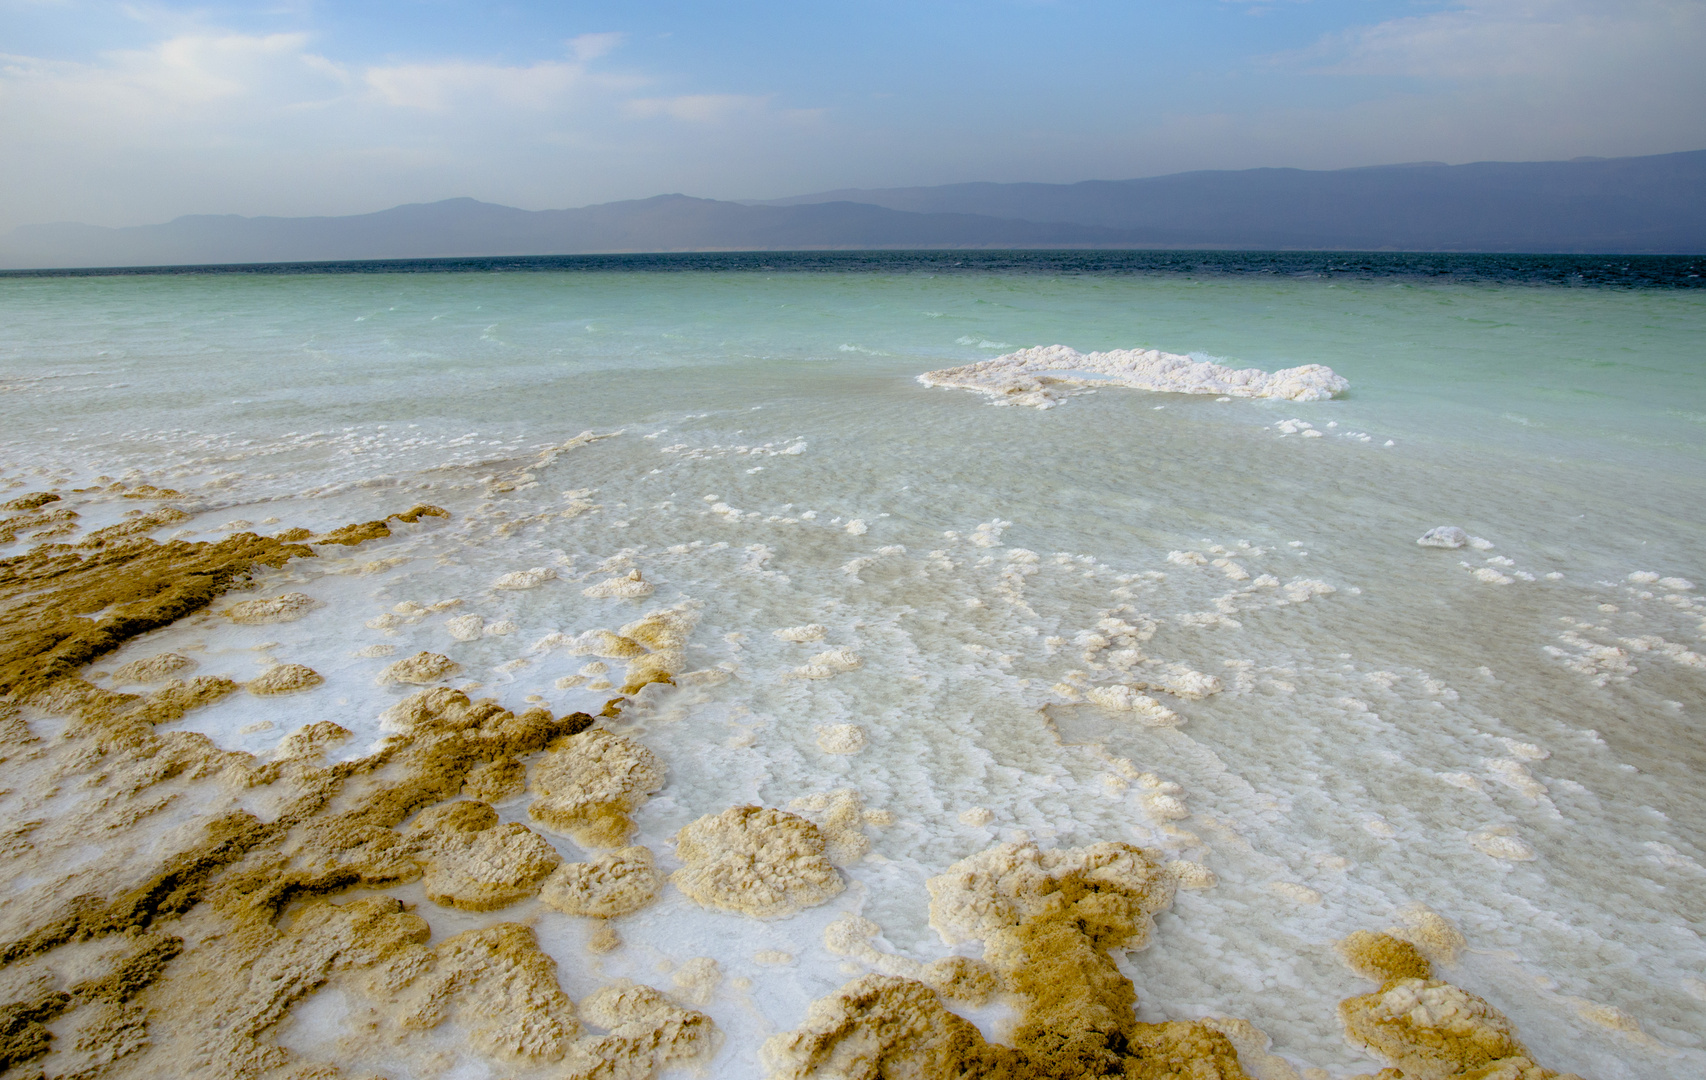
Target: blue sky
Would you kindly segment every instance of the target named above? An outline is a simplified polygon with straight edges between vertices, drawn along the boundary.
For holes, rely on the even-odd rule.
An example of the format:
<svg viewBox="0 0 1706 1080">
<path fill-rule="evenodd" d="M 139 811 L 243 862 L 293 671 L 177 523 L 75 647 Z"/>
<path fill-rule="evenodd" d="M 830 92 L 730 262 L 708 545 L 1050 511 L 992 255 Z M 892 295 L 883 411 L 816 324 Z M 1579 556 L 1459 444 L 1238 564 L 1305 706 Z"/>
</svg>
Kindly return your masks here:
<svg viewBox="0 0 1706 1080">
<path fill-rule="evenodd" d="M 295 214 L 357 212 L 459 195 L 539 209 L 675 192 L 723 198 L 770 197 L 848 186 L 896 186 L 982 179 L 1056 181 L 1144 176 L 1199 168 L 1340 167 L 1415 160 L 1526 160 L 1706 149 L 1706 0 L 1182 0 L 1172 3 L 1048 0 L 774 3 L 465 3 L 457 1 L 244 4 L 108 3 L 91 0 L 0 0 L 0 227 L 58 219 L 129 225 L 191 213 Z"/>
</svg>

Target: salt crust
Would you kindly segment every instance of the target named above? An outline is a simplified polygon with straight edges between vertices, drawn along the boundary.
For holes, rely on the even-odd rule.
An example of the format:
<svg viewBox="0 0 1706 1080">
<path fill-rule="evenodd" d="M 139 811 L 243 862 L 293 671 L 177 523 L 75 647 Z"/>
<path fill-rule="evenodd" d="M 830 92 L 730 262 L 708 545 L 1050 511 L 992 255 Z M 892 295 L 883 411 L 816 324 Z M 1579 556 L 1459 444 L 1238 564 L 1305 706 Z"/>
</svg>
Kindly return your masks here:
<svg viewBox="0 0 1706 1080">
<path fill-rule="evenodd" d="M 1091 687 L 1083 695 L 1091 703 L 1107 710 L 1133 714 L 1136 719 L 1149 726 L 1175 726 L 1183 721 L 1176 713 L 1162 705 L 1155 699 L 1139 692 L 1136 687 L 1125 685 Z"/>
<path fill-rule="evenodd" d="M 836 866 L 848 866 L 862 858 L 871 846 L 862 826 L 875 815 L 864 812 L 862 798 L 853 789 L 843 788 L 833 792 L 810 795 L 791 800 L 788 809 L 805 817 L 817 826 L 824 843 L 824 854 Z"/>
<path fill-rule="evenodd" d="M 293 622 L 303 618 L 318 605 L 318 601 L 301 592 L 284 594 L 273 598 L 241 601 L 229 606 L 221 613 L 234 622 L 245 625 L 256 625 Z"/>
<path fill-rule="evenodd" d="M 785 628 L 774 631 L 774 636 L 782 640 L 797 643 L 804 643 L 822 640 L 827 634 L 826 628 L 820 624 L 809 624 L 800 626 Z"/>
<path fill-rule="evenodd" d="M 547 567 L 536 567 L 526 570 L 510 572 L 499 577 L 493 584 L 493 588 L 505 590 L 526 590 L 536 588 L 556 579 L 558 575 L 555 569 Z"/>
<path fill-rule="evenodd" d="M 410 657 L 395 662 L 384 669 L 376 680 L 382 685 L 396 683 L 427 685 L 443 680 L 461 671 L 461 665 L 441 654 L 423 651 Z"/>
<path fill-rule="evenodd" d="M 443 625 L 452 638 L 458 641 L 467 642 L 479 639 L 482 635 L 484 628 L 484 620 L 482 616 L 470 613 L 448 619 Z"/>
<path fill-rule="evenodd" d="M 158 683 L 193 670 L 200 665 L 197 661 L 189 657 L 174 653 L 166 653 L 130 662 L 119 667 L 112 674 L 113 681 L 118 684 L 149 684 Z"/>
<path fill-rule="evenodd" d="M 539 898 L 549 906 L 570 915 L 607 919 L 631 913 L 651 903 L 661 891 L 662 877 L 656 870 L 651 850 L 640 846 L 630 846 L 611 851 L 590 862 L 566 863 L 558 867 L 544 883 Z"/>
<path fill-rule="evenodd" d="M 1000 976 L 986 964 L 969 957 L 955 955 L 924 963 L 909 957 L 880 950 L 873 943 L 882 933 L 880 925 L 867 919 L 847 912 L 825 927 L 824 946 L 831 954 L 853 959 L 885 975 L 896 976 L 921 982 L 945 997 L 963 1001 L 974 1006 L 982 1006 L 1004 988 Z"/>
<path fill-rule="evenodd" d="M 386 713 L 387 739 L 366 757 L 326 765 L 323 750 L 350 733 L 323 720 L 291 735 L 270 761 L 215 748 L 200 734 L 154 729 L 163 714 L 236 688 L 230 679 L 173 680 L 146 698 L 101 690 L 78 677 L 79 664 L 208 605 L 261 565 L 314 555 L 302 546 L 242 534 L 211 544 L 135 542 L 59 559 L 14 558 L 0 611 L 0 742 L 6 759 L 33 760 L 36 780 L 10 793 L 13 810 L 40 811 L 63 780 L 83 774 L 96 796 L 62 804 L 8 853 L 17 881 L 38 880 L 2 912 L 8 985 L 34 986 L 37 996 L 12 1003 L 6 1064 L 25 1067 L 53 1049 L 55 1074 L 194 1077 L 331 1076 L 322 1063 L 296 1060 L 272 1036 L 295 1004 L 324 987 L 357 1004 L 347 1035 L 324 1048 L 335 1056 L 388 1058 L 417 1075 L 444 1069 L 413 1033 L 449 1023 L 468 1052 L 584 1080 L 641 1080 L 663 1067 L 702 1060 L 715 1050 L 718 1034 L 708 1017 L 678 1006 L 650 987 L 611 984 L 583 998 L 579 1014 L 606 1034 L 584 1032 L 530 928 L 506 922 L 466 931 L 430 947 L 431 927 L 394 897 L 369 893 L 331 904 L 325 896 L 421 879 L 436 902 L 483 909 L 529 893 L 558 856 L 525 826 L 499 826 L 489 806 L 453 801 L 478 766 L 504 766 L 592 723 L 584 713 L 558 718 L 539 708 L 518 715 L 446 688 L 420 691 Z M 53 741 L 40 740 L 22 719 L 16 700 L 66 720 Z M 66 855 L 97 835 L 109 837 L 105 858 L 66 870 Z M 216 794 L 252 790 L 272 808 L 264 821 Z M 191 803 L 207 809 L 170 828 L 154 814 Z M 95 961 L 74 979 L 60 974 L 72 953 Z"/>
<path fill-rule="evenodd" d="M 635 829 L 629 815 L 664 784 L 664 766 L 651 751 L 633 740 L 597 727 L 554 743 L 533 769 L 529 787 L 535 796 L 528 815 L 551 829 L 568 834 L 584 846 L 607 848 L 623 846 Z"/>
<path fill-rule="evenodd" d="M 677 838 L 677 855 L 687 864 L 670 876 L 674 886 L 702 906 L 765 919 L 784 917 L 834 898 L 844 887 L 843 880 L 825 854 L 826 843 L 817 826 L 806 818 L 777 809 L 748 805 L 701 817 L 681 830 Z"/>
<path fill-rule="evenodd" d="M 430 808 L 420 814 L 410 831 L 421 838 L 419 859 L 423 867 L 423 887 L 430 901 L 467 911 L 488 911 L 503 908 L 537 893 L 543 880 L 562 860 L 546 840 L 518 822 L 499 824 L 496 812 L 484 802 L 463 801 Z"/>
<path fill-rule="evenodd" d="M 1004 844 L 970 857 L 929 881 L 931 924 L 948 944 L 982 942 L 984 962 L 954 956 L 945 962 L 939 990 L 918 973 L 863 975 L 812 1005 L 801 1028 L 769 1039 L 762 1051 L 772 1079 L 902 1077 L 932 1080 L 975 1076 L 1013 1080 L 1115 1076 L 1149 1080 L 1185 1075 L 1203 1080 L 1243 1080 L 1237 1051 L 1223 1033 L 1200 1022 L 1140 1023 L 1135 1018 L 1136 993 L 1113 962 L 1108 949 L 1140 947 L 1150 939 L 1154 915 L 1172 900 L 1172 879 L 1151 855 L 1128 844 L 1105 843 L 1044 853 L 1032 844 Z M 973 1025 L 944 1008 L 938 994 L 945 991 L 975 1000 L 993 984 L 1023 1008 L 1008 1046 L 987 1042 Z M 874 949 L 875 925 L 848 915 L 825 931 L 829 949 L 887 970 L 913 972 L 917 963 Z"/>
<path fill-rule="evenodd" d="M 259 696 L 276 696 L 292 694 L 312 689 L 325 681 L 322 676 L 307 666 L 299 664 L 278 664 L 245 685 L 249 693 Z"/>
<path fill-rule="evenodd" d="M 1326 400 L 1347 389 L 1350 383 L 1323 365 L 1309 364 L 1268 373 L 1255 369 L 1234 370 L 1212 362 L 1153 350 L 1117 350 L 1084 354 L 1060 344 L 1023 350 L 964 366 L 928 372 L 917 378 L 922 385 L 968 389 L 995 398 L 995 404 L 1049 408 L 1061 402 L 1065 389 L 1116 386 L 1151 391 L 1304 401 Z"/>
<path fill-rule="evenodd" d="M 591 598 L 605 598 L 638 599 L 651 595 L 655 588 L 652 584 L 644 581 L 640 571 L 636 568 L 624 576 L 611 578 L 582 590 L 584 596 Z"/>
<path fill-rule="evenodd" d="M 829 754 L 853 754 L 863 749 L 866 743 L 865 733 L 861 727 L 855 724 L 836 724 L 832 725 L 820 725 L 816 727 L 817 743 L 820 750 Z"/>
<path fill-rule="evenodd" d="M 826 679 L 845 672 L 854 670 L 862 666 L 862 660 L 853 649 L 845 647 L 818 653 L 805 665 L 795 668 L 791 673 L 793 677 L 813 680 Z"/>
<path fill-rule="evenodd" d="M 1383 983 L 1379 991 L 1345 999 L 1338 1007 L 1348 1042 L 1389 1062 L 1394 1067 L 1380 1074 L 1403 1080 L 1580 1080 L 1572 1074 L 1560 1074 L 1535 1064 L 1507 1018 L 1485 1000 L 1454 985 L 1433 978 L 1432 965 L 1410 942 L 1387 934 L 1359 931 L 1344 939 L 1338 947 L 1350 965 L 1362 975 Z"/>
</svg>

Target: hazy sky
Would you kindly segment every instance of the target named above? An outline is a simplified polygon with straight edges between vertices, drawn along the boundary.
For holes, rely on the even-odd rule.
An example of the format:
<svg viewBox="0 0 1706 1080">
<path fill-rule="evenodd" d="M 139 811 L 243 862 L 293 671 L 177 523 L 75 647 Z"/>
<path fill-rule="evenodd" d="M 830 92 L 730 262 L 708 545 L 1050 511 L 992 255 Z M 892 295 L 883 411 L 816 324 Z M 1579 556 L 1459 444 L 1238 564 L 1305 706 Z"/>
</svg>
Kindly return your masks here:
<svg viewBox="0 0 1706 1080">
<path fill-rule="evenodd" d="M 1522 160 L 1642 154 L 1706 148 L 1706 0 L 962 0 L 466 3 L 461 0 L 279 0 L 273 3 L 108 3 L 97 0 L 0 0 L 0 226 L 61 220 L 134 225 L 188 213 L 337 214 L 463 195 L 530 208 L 562 207 L 676 191 L 711 197 L 771 197 L 846 186 L 895 186 L 981 179 L 1063 181 L 1269 165 L 1325 168 L 1419 160 Z"/>
</svg>

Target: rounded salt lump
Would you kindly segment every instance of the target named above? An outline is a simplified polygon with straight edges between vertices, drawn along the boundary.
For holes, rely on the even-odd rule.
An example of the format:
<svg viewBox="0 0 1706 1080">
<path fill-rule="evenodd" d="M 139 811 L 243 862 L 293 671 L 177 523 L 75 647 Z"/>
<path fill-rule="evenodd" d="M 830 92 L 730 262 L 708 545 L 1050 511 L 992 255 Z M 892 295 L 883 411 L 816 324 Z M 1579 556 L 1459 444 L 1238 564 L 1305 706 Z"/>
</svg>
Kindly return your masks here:
<svg viewBox="0 0 1706 1080">
<path fill-rule="evenodd" d="M 1469 541 L 1468 534 L 1462 528 L 1454 526 L 1440 526 L 1428 530 L 1416 542 L 1421 546 L 1451 549 L 1463 548 Z"/>
<path fill-rule="evenodd" d="M 736 912 L 757 918 L 774 918 L 790 915 L 833 898 L 845 888 L 841 877 L 825 855 L 825 841 L 816 825 L 807 819 L 778 809 L 750 805 L 733 807 L 719 814 L 704 816 L 680 830 L 676 853 L 687 863 L 670 877 L 678 889 L 702 906 Z"/>
</svg>

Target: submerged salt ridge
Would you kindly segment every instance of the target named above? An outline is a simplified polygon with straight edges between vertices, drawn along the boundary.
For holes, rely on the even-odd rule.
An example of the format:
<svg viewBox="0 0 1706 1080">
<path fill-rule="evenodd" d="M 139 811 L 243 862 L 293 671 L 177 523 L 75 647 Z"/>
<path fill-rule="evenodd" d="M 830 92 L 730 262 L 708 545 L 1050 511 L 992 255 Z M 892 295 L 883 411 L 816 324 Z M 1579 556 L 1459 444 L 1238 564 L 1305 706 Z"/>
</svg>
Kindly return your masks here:
<svg viewBox="0 0 1706 1080">
<path fill-rule="evenodd" d="M 1049 408 L 1058 405 L 1070 388 L 1113 386 L 1150 391 L 1249 398 L 1272 398 L 1304 402 L 1327 400 L 1349 388 L 1349 382 L 1321 364 L 1307 364 L 1270 373 L 1255 369 L 1234 370 L 1209 360 L 1151 350 L 1115 350 L 1084 354 L 1061 344 L 1020 350 L 993 359 L 922 374 L 917 380 L 926 386 L 968 389 L 993 397 L 996 404 Z"/>
</svg>

